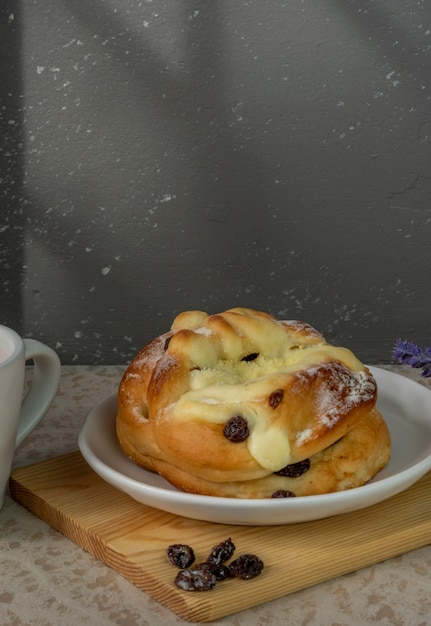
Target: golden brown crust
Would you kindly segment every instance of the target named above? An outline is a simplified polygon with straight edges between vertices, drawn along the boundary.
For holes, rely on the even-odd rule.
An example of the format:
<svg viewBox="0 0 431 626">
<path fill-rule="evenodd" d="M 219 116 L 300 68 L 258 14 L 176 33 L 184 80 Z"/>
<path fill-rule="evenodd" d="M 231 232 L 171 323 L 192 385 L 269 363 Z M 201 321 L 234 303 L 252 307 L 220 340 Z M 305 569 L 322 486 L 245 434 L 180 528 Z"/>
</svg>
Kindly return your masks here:
<svg viewBox="0 0 431 626">
<path fill-rule="evenodd" d="M 390 436 L 385 421 L 377 410 L 373 409 L 357 425 L 335 444 L 311 457 L 309 470 L 296 477 L 282 476 L 273 473 L 259 479 L 231 482 L 212 482 L 190 474 L 166 462 L 155 459 L 148 459 L 147 469 L 159 473 L 180 490 L 201 495 L 234 498 L 270 498 L 278 491 L 287 491 L 296 496 L 317 495 L 346 490 L 364 485 L 372 479 L 388 462 L 390 454 Z"/>
<path fill-rule="evenodd" d="M 136 463 L 161 474 L 184 490 L 222 495 L 232 492 L 249 494 L 241 497 L 262 497 L 260 483 L 265 483 L 265 489 L 280 482 L 273 472 L 307 458 L 315 458 L 328 448 L 341 450 L 338 440 L 347 441 L 354 447 L 351 432 L 364 439 L 364 432 L 371 439 L 377 437 L 370 425 L 370 415 L 378 434 L 386 431 L 368 464 L 365 459 L 357 459 L 356 480 L 367 481 L 389 454 L 390 445 L 387 429 L 374 410 L 377 393 L 375 381 L 365 366 L 348 350 L 327 344 L 321 334 L 304 322 L 277 320 L 269 314 L 241 308 L 210 316 L 200 311 L 188 311 L 177 316 L 170 330 L 143 348 L 127 369 L 120 384 L 118 398 L 117 435 L 122 448 Z M 232 442 L 225 434 L 225 427 L 229 419 L 237 416 L 245 419 L 249 432 L 244 441 Z M 323 478 L 318 485 L 313 477 L 314 491 L 322 494 L 321 489 L 333 491 L 333 481 Z M 345 483 L 355 487 L 354 480 L 346 481 L 337 473 L 339 490 Z M 306 473 L 313 476 L 317 469 Z M 321 469 L 322 477 L 329 474 Z"/>
</svg>

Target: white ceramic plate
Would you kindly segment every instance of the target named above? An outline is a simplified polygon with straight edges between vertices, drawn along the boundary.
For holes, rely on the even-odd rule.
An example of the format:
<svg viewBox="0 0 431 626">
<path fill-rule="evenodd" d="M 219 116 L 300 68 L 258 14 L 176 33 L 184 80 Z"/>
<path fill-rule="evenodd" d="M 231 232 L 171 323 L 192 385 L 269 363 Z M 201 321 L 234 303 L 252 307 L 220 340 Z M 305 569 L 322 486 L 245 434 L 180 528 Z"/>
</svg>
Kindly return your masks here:
<svg viewBox="0 0 431 626">
<path fill-rule="evenodd" d="M 354 511 L 377 503 L 406 489 L 431 470 L 431 394 L 429 390 L 404 376 L 372 367 L 372 371 L 378 385 L 378 407 L 384 416 L 389 427 L 392 439 L 392 456 L 387 466 L 367 485 L 347 491 L 329 494 L 285 499 L 263 499 L 255 500 L 222 498 L 182 493 L 158 476 L 137 466 L 122 453 L 115 434 L 116 402 L 116 393 L 102 401 L 90 411 L 79 437 L 79 447 L 84 457 L 93 470 L 107 482 L 139 502 L 168 512 L 190 518 L 220 523 L 240 525 L 276 525 L 303 522 Z"/>
</svg>

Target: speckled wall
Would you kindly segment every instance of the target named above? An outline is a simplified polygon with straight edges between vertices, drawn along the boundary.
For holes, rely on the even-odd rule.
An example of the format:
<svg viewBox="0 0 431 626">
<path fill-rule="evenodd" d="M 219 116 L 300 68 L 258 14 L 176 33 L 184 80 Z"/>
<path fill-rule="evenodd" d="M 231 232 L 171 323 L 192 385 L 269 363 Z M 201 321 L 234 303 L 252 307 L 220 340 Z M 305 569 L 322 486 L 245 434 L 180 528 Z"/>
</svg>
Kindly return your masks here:
<svg viewBox="0 0 431 626">
<path fill-rule="evenodd" d="M 283 318 L 307 320 L 324 333 L 329 340 L 351 347 L 365 362 L 390 362 L 393 342 L 398 336 L 430 344 L 431 212 L 431 3 L 427 0 L 246 0 L 3 0 L 1 7 L 1 113 L 0 321 L 55 347 L 64 363 L 126 363 L 147 340 L 167 329 L 177 312 L 194 307 L 214 313 L 238 305 L 263 309 Z"/>
</svg>

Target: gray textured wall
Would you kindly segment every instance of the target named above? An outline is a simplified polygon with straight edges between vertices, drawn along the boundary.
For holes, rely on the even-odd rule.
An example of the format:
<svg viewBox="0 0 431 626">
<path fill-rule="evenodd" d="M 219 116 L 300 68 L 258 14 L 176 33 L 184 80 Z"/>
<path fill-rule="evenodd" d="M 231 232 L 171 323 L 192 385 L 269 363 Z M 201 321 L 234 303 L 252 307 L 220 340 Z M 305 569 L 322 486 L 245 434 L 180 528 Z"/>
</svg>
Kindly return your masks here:
<svg viewBox="0 0 431 626">
<path fill-rule="evenodd" d="M 430 344 L 431 204 L 431 3 L 427 0 L 265 0 L 91 0 L 3 0 L 1 7 L 1 114 L 0 320 L 57 348 L 63 363 L 126 363 L 147 340 L 166 329 L 178 311 L 197 307 L 213 313 L 238 305 L 267 310 L 279 317 L 310 321 L 332 341 L 349 346 L 366 362 L 389 363 L 393 342 L 399 336 Z"/>
</svg>

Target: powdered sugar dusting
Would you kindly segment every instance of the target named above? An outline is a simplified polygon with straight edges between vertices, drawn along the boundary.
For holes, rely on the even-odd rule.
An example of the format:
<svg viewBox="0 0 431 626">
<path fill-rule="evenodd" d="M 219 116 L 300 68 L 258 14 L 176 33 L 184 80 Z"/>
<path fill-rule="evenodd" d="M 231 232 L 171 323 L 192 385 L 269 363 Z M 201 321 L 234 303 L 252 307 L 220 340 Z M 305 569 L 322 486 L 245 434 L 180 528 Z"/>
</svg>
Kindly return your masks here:
<svg viewBox="0 0 431 626">
<path fill-rule="evenodd" d="M 203 326 L 201 326 L 194 330 L 195 333 L 197 334 L 201 334 L 207 336 L 209 336 L 214 334 L 213 330 L 207 327 Z"/>
<path fill-rule="evenodd" d="M 317 400 L 321 417 L 321 422 L 330 428 L 338 419 L 340 413 L 345 413 L 351 410 L 363 402 L 369 402 L 373 398 L 375 391 L 375 386 L 370 379 L 369 375 L 364 371 L 356 372 L 352 373 L 346 370 L 340 368 L 337 373 L 336 388 L 334 389 L 332 383 L 330 386 L 322 385 L 317 396 Z"/>
<path fill-rule="evenodd" d="M 297 434 L 296 441 L 297 445 L 299 446 L 303 445 L 306 441 L 308 441 L 312 438 L 313 432 L 311 428 L 307 428 Z"/>
<path fill-rule="evenodd" d="M 168 371 L 171 370 L 178 361 L 175 356 L 168 353 L 164 353 L 163 358 L 159 358 L 157 362 L 156 368 L 155 368 L 153 376 L 159 376 Z"/>
<path fill-rule="evenodd" d="M 305 322 L 298 320 L 283 320 L 279 322 L 283 325 L 288 327 L 294 331 L 301 333 L 306 332 L 310 336 L 323 340 L 322 334 L 309 324 Z"/>
<path fill-rule="evenodd" d="M 315 396 L 316 411 L 319 423 L 329 429 L 336 425 L 340 417 L 347 414 L 361 404 L 371 402 L 375 399 L 377 388 L 373 376 L 366 370 L 353 372 L 334 362 L 311 368 L 302 374 L 302 378 L 312 379 L 320 372 L 325 371 L 326 377 L 318 387 Z M 301 445 L 319 435 L 319 429 L 307 429 L 298 433 L 296 440 L 297 444 Z"/>
<path fill-rule="evenodd" d="M 127 377 L 137 376 L 135 370 L 138 372 L 144 366 L 148 369 L 153 369 L 164 353 L 164 346 L 168 335 L 166 334 L 158 337 L 146 346 L 135 358 L 133 362 L 133 369 L 129 370 L 126 374 Z"/>
</svg>

